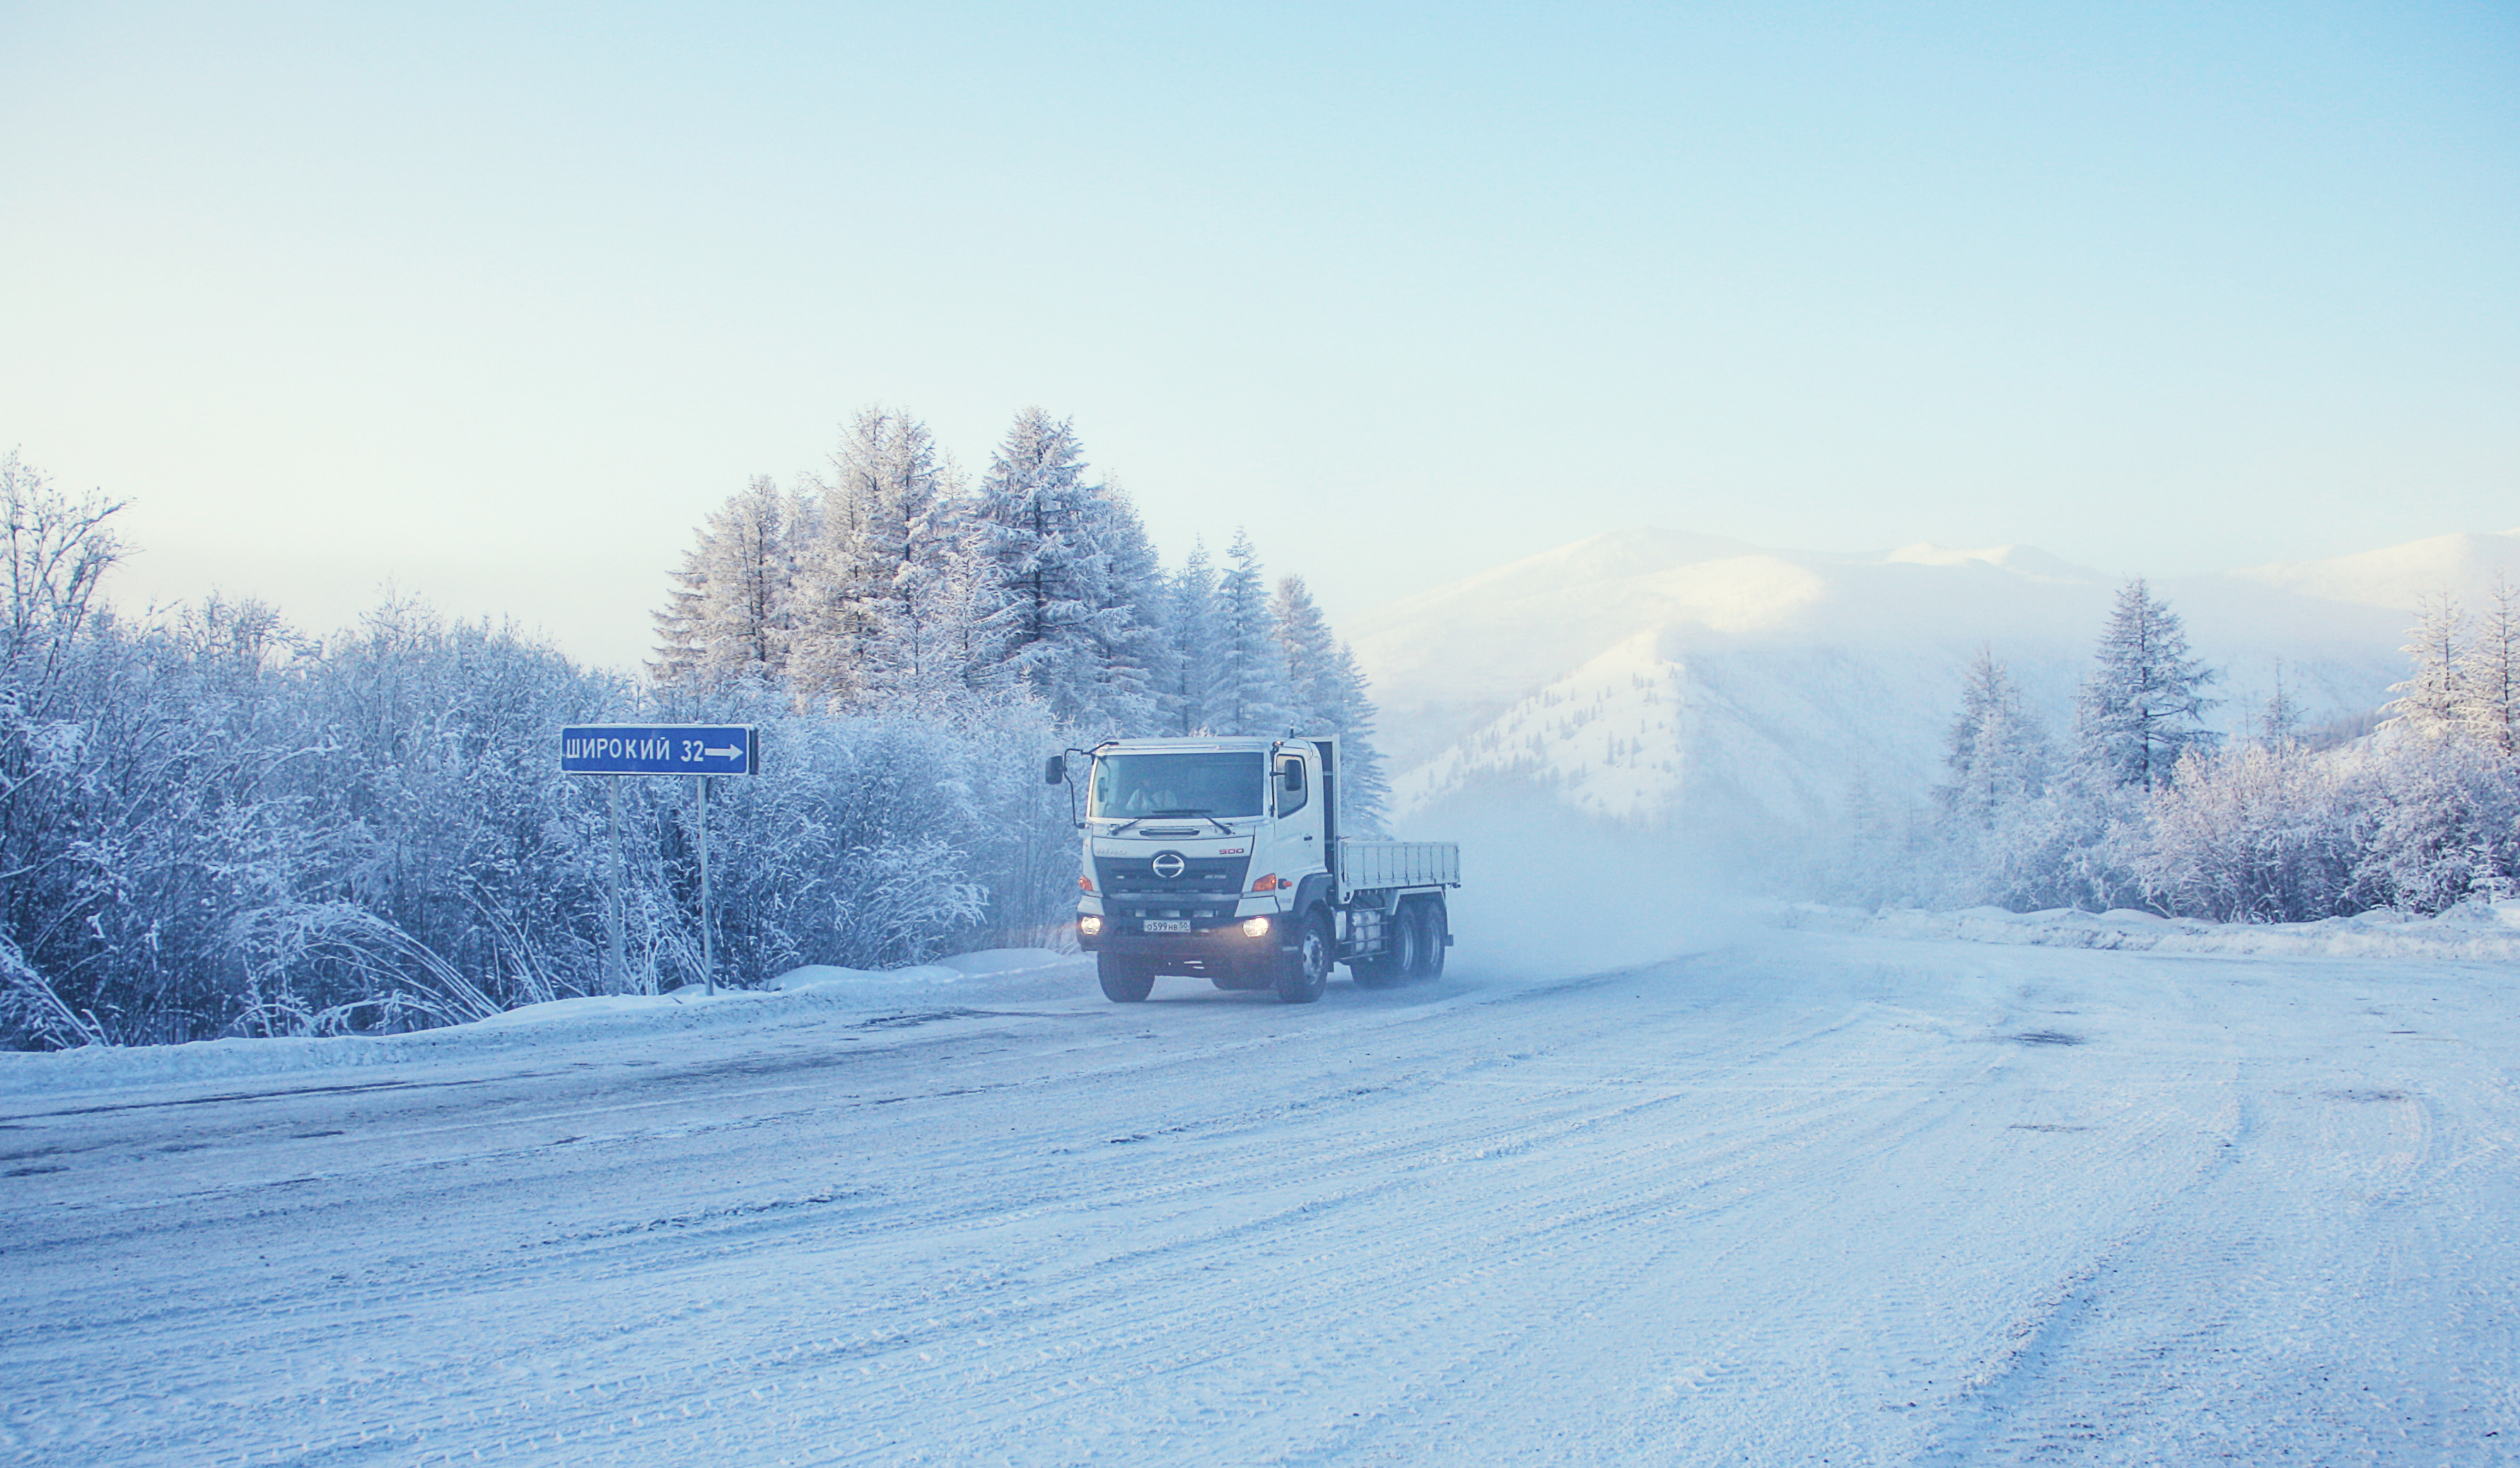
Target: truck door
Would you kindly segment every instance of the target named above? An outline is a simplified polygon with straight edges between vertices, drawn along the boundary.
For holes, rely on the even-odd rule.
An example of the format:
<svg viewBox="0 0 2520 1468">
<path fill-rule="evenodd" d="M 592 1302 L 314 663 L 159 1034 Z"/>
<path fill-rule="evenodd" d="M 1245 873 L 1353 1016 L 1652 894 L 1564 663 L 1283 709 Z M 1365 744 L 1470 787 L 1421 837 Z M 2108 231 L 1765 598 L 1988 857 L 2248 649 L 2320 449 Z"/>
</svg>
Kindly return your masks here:
<svg viewBox="0 0 2520 1468">
<path fill-rule="evenodd" d="M 1274 811 L 1272 858 L 1274 871 L 1292 884 L 1305 875 L 1326 869 L 1324 817 L 1327 805 L 1320 788 L 1318 761 L 1309 754 L 1290 747 L 1277 755 L 1270 786 Z"/>
</svg>

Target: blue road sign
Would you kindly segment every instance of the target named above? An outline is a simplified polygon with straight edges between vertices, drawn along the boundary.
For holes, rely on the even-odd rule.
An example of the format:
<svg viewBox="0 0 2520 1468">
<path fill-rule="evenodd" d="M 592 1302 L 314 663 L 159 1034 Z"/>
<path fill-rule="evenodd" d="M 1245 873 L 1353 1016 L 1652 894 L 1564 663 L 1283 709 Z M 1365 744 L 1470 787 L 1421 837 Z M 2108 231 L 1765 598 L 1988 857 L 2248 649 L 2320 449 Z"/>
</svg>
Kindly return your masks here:
<svg viewBox="0 0 2520 1468">
<path fill-rule="evenodd" d="M 753 726 L 650 725 L 605 725 L 562 728 L 561 747 L 561 770 L 564 773 L 630 775 L 749 775 L 758 769 L 757 729 Z"/>
</svg>

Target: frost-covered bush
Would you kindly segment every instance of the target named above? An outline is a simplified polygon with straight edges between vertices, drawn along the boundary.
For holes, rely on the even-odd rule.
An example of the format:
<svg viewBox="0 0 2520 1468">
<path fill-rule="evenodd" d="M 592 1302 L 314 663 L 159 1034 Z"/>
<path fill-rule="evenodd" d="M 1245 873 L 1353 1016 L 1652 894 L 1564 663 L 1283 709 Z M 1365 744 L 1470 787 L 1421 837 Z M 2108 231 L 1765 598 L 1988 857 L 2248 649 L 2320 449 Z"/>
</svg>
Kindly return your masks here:
<svg viewBox="0 0 2520 1468">
<path fill-rule="evenodd" d="M 1363 830 L 1384 789 L 1370 743 L 1373 711 L 1353 658 L 1294 577 L 1271 601 L 1255 550 L 1238 538 L 1223 584 L 1199 557 L 1167 575 L 1124 492 L 1091 480 L 1070 425 L 1034 409 L 1021 414 L 973 493 L 913 417 L 878 409 L 858 416 L 826 482 L 755 483 L 708 519 L 660 616 L 653 684 L 585 668 L 510 627 L 454 621 L 397 600 L 327 641 L 292 632 L 267 607 L 216 601 L 135 623 L 112 617 L 97 590 L 121 554 L 111 502 L 68 497 L 11 453 L 0 465 L 0 1044 L 22 1047 L 413 1028 L 601 988 L 756 982 L 802 962 L 877 967 L 915 962 L 958 945 L 1055 941 L 1073 903 L 1077 851 L 1067 796 L 1038 778 L 1044 754 L 1116 732 L 1343 732 Z M 712 783 L 706 841 L 714 921 L 702 942 L 701 826 L 690 780 L 574 778 L 556 769 L 559 728 L 601 721 L 751 723 L 762 729 L 763 771 Z"/>
<path fill-rule="evenodd" d="M 2520 893 L 2520 596 L 2501 586 L 2475 635 L 2448 597 L 2427 600 L 2407 648 L 2414 666 L 2384 723 L 2341 748 L 2316 750 L 2294 736 L 2295 712 L 2279 688 L 2251 740 L 2222 749 L 2191 728 L 2207 670 L 2186 656 L 2177 620 L 2134 584 L 2122 598 L 2085 691 L 2076 757 L 2058 769 L 2048 764 L 2046 733 L 2022 713 L 2001 665 L 1982 655 L 1966 681 L 1931 837 L 1901 853 L 1906 875 L 1873 883 L 1912 901 L 2015 908 L 2145 906 L 2168 915 L 2250 922 L 2307 921 L 2383 906 L 2431 914 L 2462 900 Z"/>
<path fill-rule="evenodd" d="M 22 619 L 0 655 L 0 1041 L 18 1047 L 420 1028 L 600 988 L 607 983 L 610 795 L 619 794 L 627 986 L 653 989 L 700 978 L 698 834 L 690 780 L 585 780 L 557 773 L 557 730 L 567 722 L 637 719 L 757 722 L 763 726 L 764 773 L 713 782 L 709 829 L 720 983 L 749 984 L 801 961 L 873 967 L 915 961 L 955 945 L 1036 940 L 1074 885 L 1074 834 L 1038 778 L 1041 754 L 1065 742 L 1035 704 L 1018 696 L 949 715 L 800 713 L 758 688 L 659 705 L 622 678 L 590 671 L 508 629 L 446 620 L 398 602 L 328 644 L 295 637 L 264 609 L 214 603 L 153 627 L 59 613 Z"/>
<path fill-rule="evenodd" d="M 2369 829 L 2353 869 L 2352 895 L 2358 906 L 2391 906 L 2423 913 L 2437 912 L 2470 896 L 2497 899 L 2520 893 L 2520 761 L 2473 741 L 2406 734 L 2380 740 L 2371 755 L 2372 790 L 2367 803 Z"/>
<path fill-rule="evenodd" d="M 2181 760 L 2172 785 L 2151 801 L 2147 835 L 2132 863 L 2149 900 L 2168 913 L 2226 921 L 2305 922 L 2356 909 L 2351 894 L 2359 861 L 2370 833 L 2372 804 L 2355 762 L 2317 755 L 2287 743 L 2248 746 L 2213 757 L 2191 752 Z"/>
</svg>

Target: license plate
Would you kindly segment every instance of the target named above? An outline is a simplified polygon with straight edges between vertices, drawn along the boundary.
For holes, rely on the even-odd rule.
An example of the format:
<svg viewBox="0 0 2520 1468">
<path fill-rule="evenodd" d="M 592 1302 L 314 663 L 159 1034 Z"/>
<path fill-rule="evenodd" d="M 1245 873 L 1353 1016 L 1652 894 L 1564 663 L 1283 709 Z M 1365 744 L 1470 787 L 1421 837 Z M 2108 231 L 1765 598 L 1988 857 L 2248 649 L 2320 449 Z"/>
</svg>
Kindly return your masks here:
<svg viewBox="0 0 2520 1468">
<path fill-rule="evenodd" d="M 1192 926 L 1189 920 L 1172 919 L 1147 919 L 1144 924 L 1145 931 L 1151 934 L 1186 934 L 1192 931 Z"/>
</svg>

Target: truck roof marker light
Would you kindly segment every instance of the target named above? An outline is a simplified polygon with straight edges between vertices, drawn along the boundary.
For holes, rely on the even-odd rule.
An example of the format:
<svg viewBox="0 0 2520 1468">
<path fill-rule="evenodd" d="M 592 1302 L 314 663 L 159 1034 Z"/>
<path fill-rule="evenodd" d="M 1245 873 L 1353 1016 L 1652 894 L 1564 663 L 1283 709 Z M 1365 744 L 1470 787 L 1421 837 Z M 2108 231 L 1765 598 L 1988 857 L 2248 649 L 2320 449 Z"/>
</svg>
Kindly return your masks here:
<svg viewBox="0 0 2520 1468">
<path fill-rule="evenodd" d="M 1255 892 L 1273 892 L 1282 885 L 1279 877 L 1275 873 L 1262 876 L 1253 882 L 1251 890 Z"/>
</svg>

